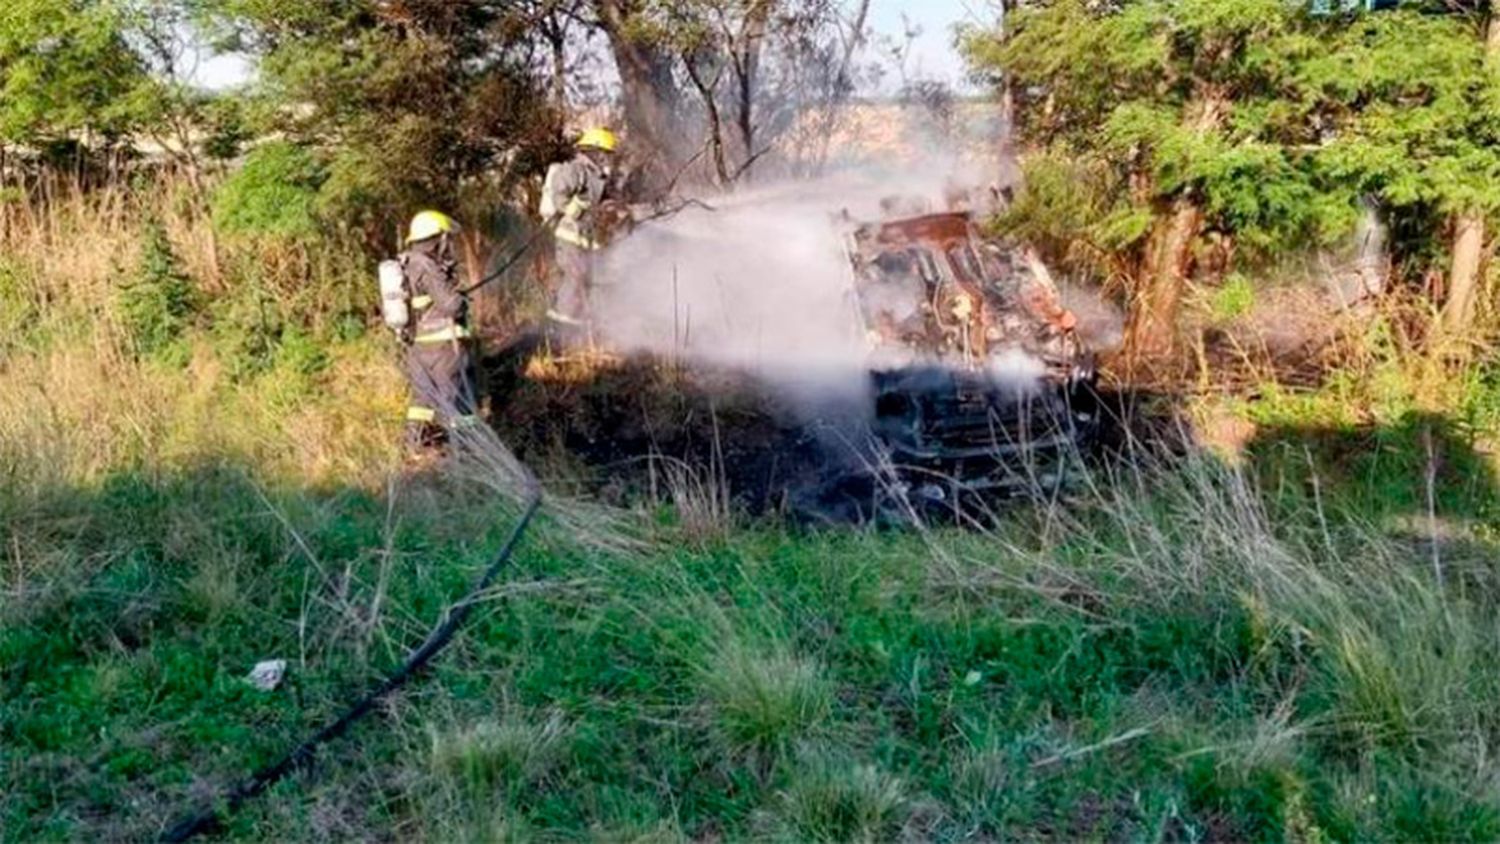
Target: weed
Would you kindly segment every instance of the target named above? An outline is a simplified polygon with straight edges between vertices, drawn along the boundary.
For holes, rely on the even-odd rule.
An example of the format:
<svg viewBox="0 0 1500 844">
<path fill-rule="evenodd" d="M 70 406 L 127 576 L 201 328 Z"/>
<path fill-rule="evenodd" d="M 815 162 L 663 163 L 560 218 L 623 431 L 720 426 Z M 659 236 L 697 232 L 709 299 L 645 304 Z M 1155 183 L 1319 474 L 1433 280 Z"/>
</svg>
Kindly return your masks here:
<svg viewBox="0 0 1500 844">
<path fill-rule="evenodd" d="M 1250 312 L 1255 302 L 1254 286 L 1248 277 L 1238 274 L 1231 274 L 1214 294 L 1210 303 L 1210 312 L 1214 319 L 1226 322 L 1241 317 Z"/>
<path fill-rule="evenodd" d="M 228 233 L 284 241 L 307 240 L 319 231 L 316 210 L 318 190 L 327 176 L 310 151 L 286 142 L 274 142 L 255 148 L 241 168 L 216 190 L 213 203 L 215 226 Z"/>
<path fill-rule="evenodd" d="M 504 789 L 515 789 L 541 778 L 557 763 L 564 748 L 569 727 L 559 714 L 554 712 L 541 722 L 514 714 L 500 720 L 484 720 L 462 728 L 432 733 L 431 756 L 434 770 L 478 791 L 486 791 L 498 786 Z"/>
<path fill-rule="evenodd" d="M 821 753 L 808 752 L 798 763 L 789 783 L 780 796 L 779 817 L 795 840 L 830 842 L 871 842 L 892 840 L 903 823 L 910 802 L 904 783 L 875 766 Z"/>
<path fill-rule="evenodd" d="M 833 706 L 833 690 L 818 662 L 796 656 L 783 645 L 757 649 L 735 639 L 720 646 L 701 674 L 700 681 L 713 708 L 717 725 L 733 752 L 783 752 L 797 742 L 811 737 L 830 717 Z"/>
</svg>

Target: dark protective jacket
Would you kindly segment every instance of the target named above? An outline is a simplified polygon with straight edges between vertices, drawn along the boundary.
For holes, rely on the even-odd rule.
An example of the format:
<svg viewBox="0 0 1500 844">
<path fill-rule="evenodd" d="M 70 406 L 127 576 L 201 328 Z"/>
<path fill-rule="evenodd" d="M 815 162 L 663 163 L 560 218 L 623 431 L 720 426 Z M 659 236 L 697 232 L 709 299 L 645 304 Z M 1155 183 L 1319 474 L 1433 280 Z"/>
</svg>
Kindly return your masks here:
<svg viewBox="0 0 1500 844">
<path fill-rule="evenodd" d="M 414 343 L 427 343 L 457 340 L 468 337 L 466 300 L 459 292 L 457 281 L 457 267 L 449 248 L 438 239 L 416 243 L 404 257 L 403 266 L 412 295 L 412 306 L 415 316 Z"/>
</svg>

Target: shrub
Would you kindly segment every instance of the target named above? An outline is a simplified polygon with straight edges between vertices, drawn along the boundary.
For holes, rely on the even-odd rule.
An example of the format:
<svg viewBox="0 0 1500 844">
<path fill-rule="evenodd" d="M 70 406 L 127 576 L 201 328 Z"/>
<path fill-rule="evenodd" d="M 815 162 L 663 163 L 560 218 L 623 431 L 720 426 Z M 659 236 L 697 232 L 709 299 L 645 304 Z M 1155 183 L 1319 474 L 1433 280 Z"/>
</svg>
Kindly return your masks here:
<svg viewBox="0 0 1500 844">
<path fill-rule="evenodd" d="M 242 168 L 227 179 L 213 197 L 214 224 L 223 232 L 255 238 L 300 242 L 314 237 L 319 229 L 316 207 L 319 190 L 326 178 L 326 171 L 307 148 L 284 142 L 272 142 L 259 147 L 248 155 Z"/>
<path fill-rule="evenodd" d="M 164 228 L 157 220 L 146 225 L 141 256 L 133 276 L 121 290 L 118 299 L 119 314 L 134 352 L 143 357 L 161 356 L 174 348 L 181 348 L 176 344 L 190 325 L 198 309 L 198 295 L 191 282 L 181 270 Z"/>
<path fill-rule="evenodd" d="M 281 306 L 274 295 L 257 281 L 251 280 L 238 290 L 236 294 L 219 302 L 214 312 L 213 325 L 214 344 L 220 358 L 231 375 L 238 378 L 267 371 L 275 364 L 285 326 Z"/>
</svg>

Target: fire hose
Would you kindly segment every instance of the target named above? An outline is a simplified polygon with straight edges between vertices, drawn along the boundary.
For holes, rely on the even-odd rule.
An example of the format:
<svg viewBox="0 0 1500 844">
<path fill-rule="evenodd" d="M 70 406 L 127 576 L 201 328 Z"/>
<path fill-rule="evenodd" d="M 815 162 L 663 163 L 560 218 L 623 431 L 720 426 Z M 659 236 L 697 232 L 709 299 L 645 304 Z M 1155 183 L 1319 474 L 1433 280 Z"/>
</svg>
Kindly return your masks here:
<svg viewBox="0 0 1500 844">
<path fill-rule="evenodd" d="M 289 774 L 311 762 L 319 746 L 343 735 L 358 721 L 370 713 L 383 698 L 402 687 L 451 641 L 474 607 L 476 597 L 490 586 L 509 561 L 542 501 L 540 492 L 534 492 L 519 520 L 494 558 L 460 601 L 450 606 L 445 617 L 410 655 L 405 662 L 376 687 L 352 705 L 338 718 L 301 743 L 277 762 L 261 769 L 223 795 L 224 805 L 223 815 L 231 814 L 246 802 L 262 793 Z M 222 815 L 215 806 L 211 805 L 181 820 L 165 832 L 161 840 L 165 842 L 185 842 L 216 827 Z"/>
<path fill-rule="evenodd" d="M 467 296 L 481 288 L 497 280 L 529 252 L 532 247 L 550 231 L 544 226 L 526 240 L 520 247 L 493 272 L 473 284 L 458 291 L 460 296 Z M 653 221 L 672 216 L 690 207 L 696 207 L 710 211 L 717 210 L 712 206 L 697 199 L 687 199 L 673 206 L 656 210 L 653 213 L 633 220 L 634 224 Z"/>
<path fill-rule="evenodd" d="M 498 279 L 521 259 L 542 237 L 548 233 L 547 229 L 543 228 L 533 234 L 521 247 L 499 266 L 499 268 L 477 282 L 458 291 L 459 295 L 466 296 Z"/>
</svg>

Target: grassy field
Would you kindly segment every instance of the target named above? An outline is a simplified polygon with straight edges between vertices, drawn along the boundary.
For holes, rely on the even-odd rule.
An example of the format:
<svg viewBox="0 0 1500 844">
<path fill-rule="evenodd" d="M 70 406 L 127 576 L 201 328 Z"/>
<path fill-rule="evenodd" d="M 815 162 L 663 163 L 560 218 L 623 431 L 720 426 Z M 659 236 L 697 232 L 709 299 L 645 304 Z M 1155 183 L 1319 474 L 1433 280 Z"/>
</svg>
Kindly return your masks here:
<svg viewBox="0 0 1500 844">
<path fill-rule="evenodd" d="M 1500 768 L 1489 745 L 1500 737 L 1500 630 L 1493 442 L 1500 389 L 1482 368 L 1457 377 L 1438 402 L 1390 363 L 1312 391 L 1273 391 L 1190 408 L 1254 425 L 1237 458 L 1201 451 L 1167 462 L 1141 454 L 1100 467 L 1062 503 L 1019 506 L 991 531 L 800 530 L 771 520 L 689 518 L 672 504 L 624 510 L 556 499 L 452 649 L 315 764 L 227 821 L 230 838 L 296 840 L 1492 840 L 1500 836 Z M 296 294 L 243 300 L 250 268 L 272 264 L 250 247 L 211 243 L 191 208 L 156 208 L 158 239 L 130 208 L 113 215 L 78 200 L 72 216 L 8 220 L 0 276 L 8 330 L 0 343 L 0 822 L 4 840 L 142 840 L 301 739 L 406 657 L 503 539 L 517 514 L 502 445 L 484 438 L 449 473 L 401 475 L 395 450 L 402 391 L 383 340 L 345 324 L 359 269 L 321 269 L 298 254 L 280 254 L 258 289 Z M 263 693 L 242 680 L 257 660 L 288 659 L 287 683 Z M 176 324 L 141 324 L 134 295 L 183 302 Z"/>
</svg>

